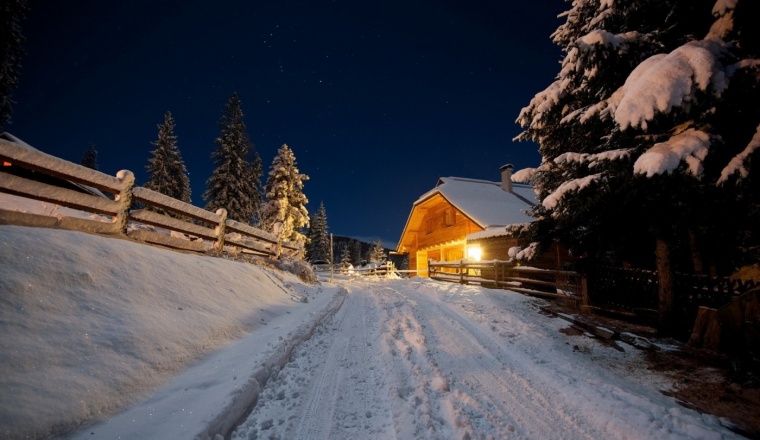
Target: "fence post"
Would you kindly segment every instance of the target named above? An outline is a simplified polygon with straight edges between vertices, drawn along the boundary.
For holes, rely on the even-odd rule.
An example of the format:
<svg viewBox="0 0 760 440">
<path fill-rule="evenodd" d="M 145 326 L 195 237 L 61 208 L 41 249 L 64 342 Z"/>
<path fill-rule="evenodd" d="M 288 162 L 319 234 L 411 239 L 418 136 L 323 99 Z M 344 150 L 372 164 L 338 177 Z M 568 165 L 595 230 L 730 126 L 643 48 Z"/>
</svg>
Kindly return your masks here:
<svg viewBox="0 0 760 440">
<path fill-rule="evenodd" d="M 135 182 L 134 174 L 128 170 L 121 170 L 116 175 L 117 180 L 119 180 L 121 184 L 121 188 L 119 194 L 115 196 L 115 200 L 119 203 L 118 211 L 116 215 L 114 223 L 115 223 L 116 232 L 122 234 L 126 234 L 130 208 L 132 204 L 132 192 Z"/>
<path fill-rule="evenodd" d="M 279 259 L 283 251 L 282 242 L 282 238 L 278 236 L 277 243 L 275 246 L 274 251 L 274 257 Z"/>
<path fill-rule="evenodd" d="M 225 208 L 219 208 L 215 213 L 220 216 L 220 220 L 215 229 L 215 234 L 217 238 L 215 245 L 216 250 L 220 253 L 224 252 L 223 251 L 224 245 L 224 240 L 226 232 L 226 228 L 227 212 Z"/>
<path fill-rule="evenodd" d="M 581 275 L 581 311 L 587 311 L 590 305 L 589 301 L 587 277 L 585 273 Z"/>
<path fill-rule="evenodd" d="M 465 270 L 467 270 L 464 262 L 462 261 L 464 260 L 460 260 L 460 266 L 459 270 L 460 276 L 460 284 L 464 284 L 464 274 Z"/>
</svg>

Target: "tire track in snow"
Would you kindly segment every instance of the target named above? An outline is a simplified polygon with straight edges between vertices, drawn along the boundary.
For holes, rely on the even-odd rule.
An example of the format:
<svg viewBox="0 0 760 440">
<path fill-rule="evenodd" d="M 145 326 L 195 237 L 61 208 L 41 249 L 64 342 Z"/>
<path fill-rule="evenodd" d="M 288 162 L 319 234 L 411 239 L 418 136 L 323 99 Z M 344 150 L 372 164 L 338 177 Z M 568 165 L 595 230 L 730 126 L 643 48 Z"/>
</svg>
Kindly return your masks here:
<svg viewBox="0 0 760 440">
<path fill-rule="evenodd" d="M 300 345 L 295 351 L 290 363 L 262 391 L 260 400 L 249 417 L 232 435 L 231 439 L 287 439 L 332 440 L 365 438 L 370 439 L 393 438 L 392 419 L 384 373 L 380 366 L 380 354 L 375 347 L 378 336 L 376 311 L 364 292 L 353 293 L 349 291 L 342 308 L 320 326 L 311 338 Z"/>
<path fill-rule="evenodd" d="M 472 436 L 479 432 L 497 432 L 501 438 L 546 438 L 554 436 L 560 431 L 565 438 L 595 438 L 594 433 L 580 427 L 576 415 L 568 415 L 565 408 L 554 403 L 551 398 L 551 388 L 537 383 L 538 378 L 518 357 L 512 356 L 504 348 L 501 342 L 492 341 L 491 336 L 476 328 L 465 318 L 440 303 L 425 298 L 422 294 L 411 297 L 385 286 L 409 304 L 415 304 L 411 312 L 422 331 L 422 336 L 432 351 L 428 347 L 418 350 L 425 355 L 423 359 L 416 359 L 416 367 L 426 371 L 421 374 L 443 375 L 437 368 L 438 363 L 457 368 L 449 373 L 449 378 L 438 379 L 446 381 L 451 389 L 450 393 L 429 393 L 428 398 L 441 400 L 430 407 L 438 408 L 438 417 L 447 419 L 446 428 L 463 436 Z"/>
<path fill-rule="evenodd" d="M 374 310 L 363 291 L 355 294 L 350 294 L 350 300 L 342 316 L 336 316 L 336 322 L 332 326 L 337 333 L 336 342 L 330 347 L 328 358 L 321 367 L 321 376 L 318 384 L 307 393 L 307 400 L 299 423 L 292 438 L 301 439 L 328 439 L 387 438 L 388 434 L 383 433 L 391 426 L 391 415 L 388 403 L 385 383 L 382 377 L 378 377 L 376 367 L 379 354 L 368 349 L 372 344 L 367 334 L 367 329 L 372 328 L 377 319 L 366 315 Z"/>
<path fill-rule="evenodd" d="M 327 358 L 325 362 L 325 367 L 320 372 L 317 379 L 309 389 L 293 439 L 316 439 L 329 438 L 329 434 L 332 424 L 337 396 L 337 390 L 343 371 L 335 367 L 339 359 L 343 359 L 348 349 L 348 340 L 344 337 L 337 337 L 329 349 Z"/>
<path fill-rule="evenodd" d="M 447 412 L 441 405 L 440 394 L 448 390 L 448 384 L 435 363 L 429 357 L 427 343 L 422 326 L 414 316 L 415 305 L 409 299 L 386 287 L 367 286 L 367 291 L 382 303 L 382 309 L 384 313 L 382 327 L 384 355 L 394 414 L 394 423 L 397 438 L 434 439 L 455 438 L 454 433 L 459 431 L 447 416 Z"/>
</svg>

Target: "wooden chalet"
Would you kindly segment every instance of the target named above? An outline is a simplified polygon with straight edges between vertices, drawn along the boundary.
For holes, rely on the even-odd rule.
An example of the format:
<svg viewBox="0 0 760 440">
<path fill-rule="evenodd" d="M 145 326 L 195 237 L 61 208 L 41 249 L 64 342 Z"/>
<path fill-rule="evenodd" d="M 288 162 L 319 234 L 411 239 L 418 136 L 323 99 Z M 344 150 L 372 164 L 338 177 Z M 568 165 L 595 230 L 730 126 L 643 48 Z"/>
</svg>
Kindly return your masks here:
<svg viewBox="0 0 760 440">
<path fill-rule="evenodd" d="M 507 253 L 510 247 L 517 246 L 517 239 L 506 236 L 506 226 L 527 223 L 534 219 L 525 213 L 535 204 L 535 195 L 531 186 L 513 183 L 511 179 L 512 165 L 501 167 L 502 178 L 499 182 L 453 177 L 442 177 L 431 191 L 424 194 L 414 203 L 398 244 L 397 253 L 408 255 L 410 270 L 416 270 L 418 276 L 427 276 L 427 263 L 430 258 L 436 261 L 457 261 L 466 257 L 473 260 L 490 259 L 509 260 Z M 468 240 L 468 235 L 490 246 L 481 246 Z"/>
</svg>

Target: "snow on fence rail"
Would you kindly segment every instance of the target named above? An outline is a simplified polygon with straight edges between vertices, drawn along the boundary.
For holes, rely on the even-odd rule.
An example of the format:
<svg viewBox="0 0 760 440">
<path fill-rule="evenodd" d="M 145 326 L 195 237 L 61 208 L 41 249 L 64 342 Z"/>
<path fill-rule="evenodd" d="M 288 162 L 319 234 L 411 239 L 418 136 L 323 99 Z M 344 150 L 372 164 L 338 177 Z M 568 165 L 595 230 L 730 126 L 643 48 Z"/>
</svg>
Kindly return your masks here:
<svg viewBox="0 0 760 440">
<path fill-rule="evenodd" d="M 588 306 L 588 293 L 586 279 L 580 273 L 569 271 L 548 270 L 535 268 L 515 266 L 512 262 L 495 260 L 478 262 L 469 262 L 465 260 L 454 262 L 437 262 L 430 260 L 428 264 L 428 273 L 430 278 L 438 280 L 468 284 L 473 283 L 500 288 L 505 288 L 513 291 L 541 297 L 573 300 L 578 305 Z"/>
<path fill-rule="evenodd" d="M 299 255 L 302 249 L 297 243 L 279 241 L 274 235 L 228 218 L 226 210 L 208 211 L 143 187 L 136 187 L 133 172 L 123 170 L 112 176 L 60 159 L 16 142 L 0 139 L 0 160 L 5 168 L 15 167 L 31 171 L 26 177 L 5 172 L 0 172 L 0 192 L 51 203 L 93 214 L 88 218 L 61 215 L 51 216 L 0 209 L 0 223 L 68 229 L 88 232 L 129 236 L 139 241 L 199 252 L 214 250 L 221 252 L 229 245 L 254 254 L 271 257 Z M 67 184 L 69 188 L 29 178 L 38 175 L 51 177 Z M 167 230 L 169 235 L 139 225 L 147 225 Z M 131 209 L 135 201 L 147 207 L 143 209 Z"/>
</svg>

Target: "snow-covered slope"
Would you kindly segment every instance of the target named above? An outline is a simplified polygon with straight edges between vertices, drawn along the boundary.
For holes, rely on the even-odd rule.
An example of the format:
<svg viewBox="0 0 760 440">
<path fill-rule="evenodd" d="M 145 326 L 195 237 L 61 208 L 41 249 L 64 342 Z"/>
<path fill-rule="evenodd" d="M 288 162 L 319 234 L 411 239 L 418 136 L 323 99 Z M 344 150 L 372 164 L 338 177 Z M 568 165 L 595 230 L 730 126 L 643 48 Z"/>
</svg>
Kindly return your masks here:
<svg viewBox="0 0 760 440">
<path fill-rule="evenodd" d="M 325 309 L 338 288 L 323 292 L 319 286 L 304 285 L 293 275 L 270 268 L 216 258 L 175 252 L 122 240 L 69 231 L 1 225 L 0 230 L 0 322 L 0 428 L 3 438 L 44 438 L 49 435 L 57 436 L 98 419 L 105 418 L 150 395 L 162 384 L 201 359 L 201 370 L 220 368 L 198 383 L 187 384 L 183 393 L 173 395 L 163 420 L 139 419 L 141 428 L 154 431 L 152 438 L 170 438 L 155 435 L 170 421 L 171 412 L 188 411 L 187 417 L 170 428 L 174 438 L 192 438 L 217 419 L 241 391 L 249 392 L 251 376 L 286 340 Z M 235 361 L 203 357 L 244 337 L 249 344 Z M 229 363 L 247 365 L 248 371 L 236 371 Z"/>
</svg>

